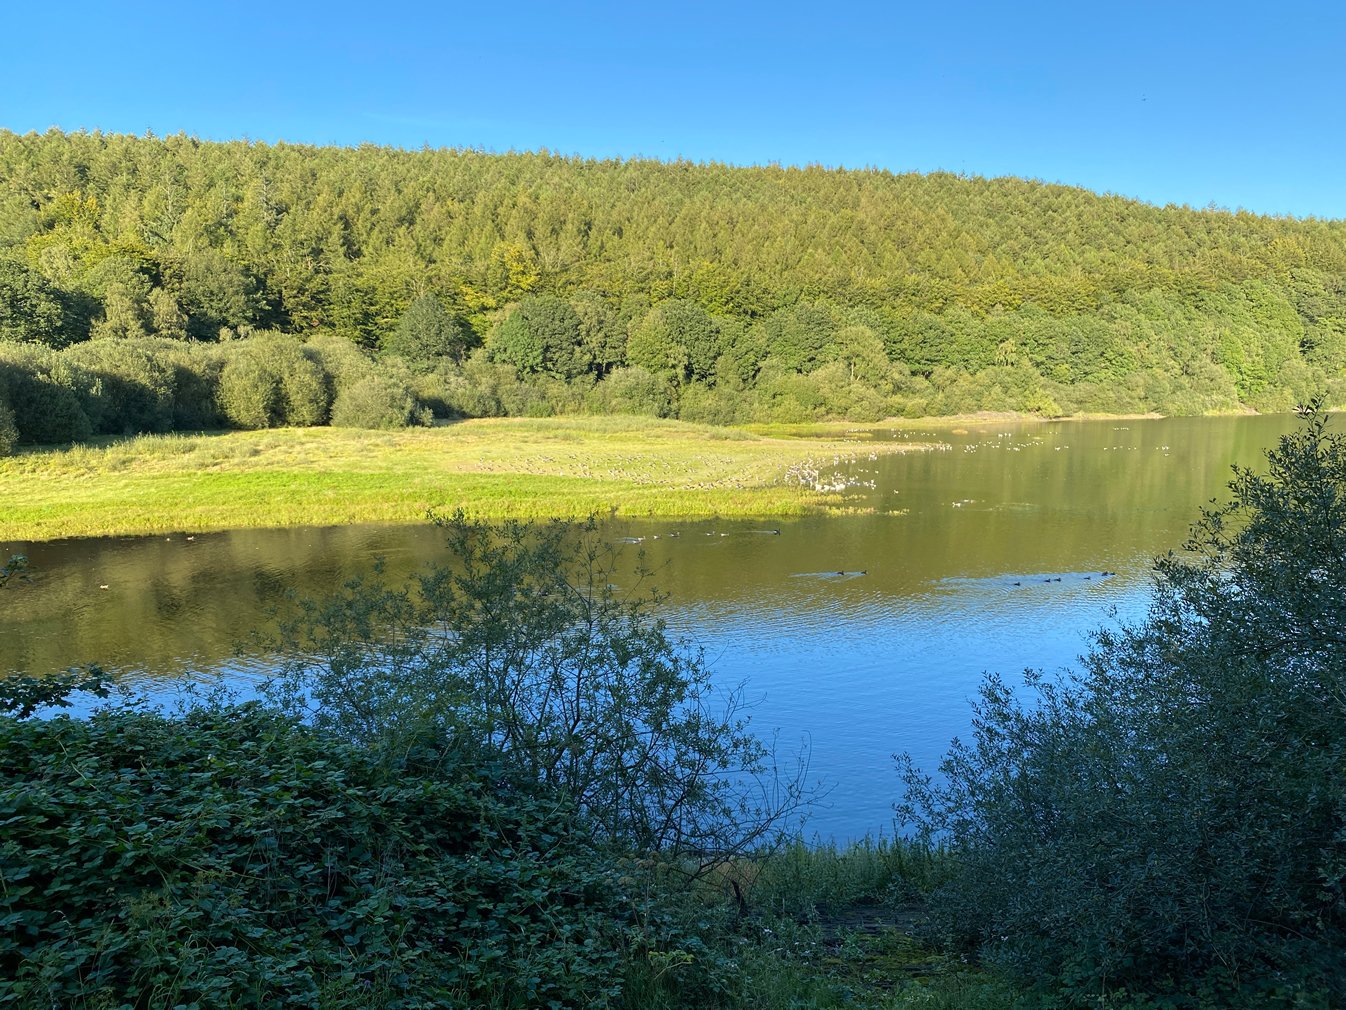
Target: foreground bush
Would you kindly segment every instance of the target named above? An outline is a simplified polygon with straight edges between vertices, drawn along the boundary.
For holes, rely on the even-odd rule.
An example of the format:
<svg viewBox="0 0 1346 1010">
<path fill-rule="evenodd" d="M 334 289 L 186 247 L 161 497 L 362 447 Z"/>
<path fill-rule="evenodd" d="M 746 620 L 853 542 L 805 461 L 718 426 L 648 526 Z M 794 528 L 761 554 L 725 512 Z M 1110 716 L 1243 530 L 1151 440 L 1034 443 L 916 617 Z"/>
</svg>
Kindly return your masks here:
<svg viewBox="0 0 1346 1010">
<path fill-rule="evenodd" d="M 293 658 L 275 689 L 283 703 L 305 712 L 320 726 L 370 747 L 389 747 L 430 734 L 501 754 L 527 778 L 570 797 L 598 836 L 636 852 L 666 854 L 697 869 L 756 848 L 776 837 L 803 802 L 803 766 L 779 776 L 770 750 L 748 730 L 738 693 L 717 691 L 699 654 L 671 638 L 651 610 L 659 597 L 639 588 L 644 571 L 617 573 L 617 556 L 595 522 L 487 525 L 457 514 L 435 519 L 447 538 L 446 558 L 408 586 L 388 586 L 374 576 L 352 581 L 335 598 L 307 604 L 279 647 Z M 619 578 L 637 588 L 621 592 L 614 584 Z"/>
<path fill-rule="evenodd" d="M 361 750 L 250 705 L 198 711 L 177 719 L 141 712 L 102 714 L 87 720 L 0 720 L 0 1003 L 24 1007 L 294 1007 L 591 1006 L 609 1004 L 622 989 L 624 939 L 632 925 L 609 861 L 575 825 L 568 805 L 496 764 L 466 762 L 441 748 L 411 746 L 395 759 Z"/>
<path fill-rule="evenodd" d="M 1185 553 L 1159 560 L 1155 601 L 1144 623 L 1101 635 L 1081 675 L 1060 685 L 1030 677 L 1036 695 L 1029 706 L 995 678 L 982 689 L 973 743 L 953 747 L 937 782 L 908 767 L 905 816 L 950 839 L 960 869 L 936 906 L 949 935 L 1035 978 L 1047 972 L 1082 1002 L 1116 990 L 1164 994 L 1169 1006 L 1192 1006 L 1200 993 L 1219 1001 L 1237 995 L 1255 1005 L 1340 1006 L 1346 998 L 1346 594 L 1346 440 L 1317 415 L 1268 454 L 1268 474 L 1236 470 L 1230 504 L 1204 512 Z"/>
</svg>

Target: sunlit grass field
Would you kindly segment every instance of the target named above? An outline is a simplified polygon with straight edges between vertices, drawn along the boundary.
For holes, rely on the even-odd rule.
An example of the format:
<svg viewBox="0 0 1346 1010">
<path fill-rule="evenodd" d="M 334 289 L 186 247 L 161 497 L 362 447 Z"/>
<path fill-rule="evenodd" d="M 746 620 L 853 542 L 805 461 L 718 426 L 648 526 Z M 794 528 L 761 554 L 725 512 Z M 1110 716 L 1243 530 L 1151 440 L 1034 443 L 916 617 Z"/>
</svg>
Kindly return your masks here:
<svg viewBox="0 0 1346 1010">
<path fill-rule="evenodd" d="M 846 496 L 801 484 L 799 468 L 851 455 L 861 448 L 844 430 L 793 437 L 786 430 L 765 434 L 647 418 L 595 417 L 539 419 L 482 419 L 404 431 L 316 428 L 132 437 L 58 449 L 28 450 L 0 461 L 0 541 L 41 540 L 65 537 L 301 525 L 418 521 L 429 511 L 459 508 L 479 518 L 577 517 L 594 513 L 654 517 L 794 515 L 847 508 Z M 912 444 L 885 441 L 863 444 L 865 453 L 912 450 Z"/>
</svg>

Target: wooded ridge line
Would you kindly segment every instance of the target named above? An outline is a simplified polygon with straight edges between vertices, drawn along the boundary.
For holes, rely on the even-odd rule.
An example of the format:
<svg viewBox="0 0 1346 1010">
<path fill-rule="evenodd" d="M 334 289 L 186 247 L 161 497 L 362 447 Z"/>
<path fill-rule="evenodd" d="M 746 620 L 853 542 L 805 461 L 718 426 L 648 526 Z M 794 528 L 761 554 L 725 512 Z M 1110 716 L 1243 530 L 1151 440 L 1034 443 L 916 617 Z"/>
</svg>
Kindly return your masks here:
<svg viewBox="0 0 1346 1010">
<path fill-rule="evenodd" d="M 553 154 L 322 147 L 60 132 L 21 135 L 0 130 L 0 405 L 16 415 L 18 441 L 54 440 L 24 426 L 24 381 L 89 386 L 105 371 L 124 377 L 126 357 L 212 358 L 193 369 L 212 392 L 240 337 L 333 337 L 364 352 L 358 374 L 380 379 L 373 399 L 397 402 L 401 424 L 426 416 L 630 411 L 716 423 L 928 415 L 977 410 L 1197 413 L 1232 409 L 1285 410 L 1326 389 L 1329 402 L 1346 402 L 1346 222 L 1155 206 L 1064 186 L 1010 178 L 561 157 Z M 212 399 L 215 422 L 241 427 L 329 421 L 341 383 L 328 373 L 326 403 L 288 420 L 283 406 L 239 410 Z M 94 415 L 84 406 L 90 431 L 165 430 L 174 423 Z M 61 350 L 111 339 L 123 350 Z"/>
</svg>

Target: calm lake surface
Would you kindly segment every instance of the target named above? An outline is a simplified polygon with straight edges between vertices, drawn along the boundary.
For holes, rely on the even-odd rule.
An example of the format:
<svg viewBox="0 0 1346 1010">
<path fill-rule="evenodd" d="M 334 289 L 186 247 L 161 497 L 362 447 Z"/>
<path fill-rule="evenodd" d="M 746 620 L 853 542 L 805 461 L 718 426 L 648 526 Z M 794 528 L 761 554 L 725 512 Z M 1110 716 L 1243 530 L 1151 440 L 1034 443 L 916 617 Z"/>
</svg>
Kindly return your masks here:
<svg viewBox="0 0 1346 1010">
<path fill-rule="evenodd" d="M 1201 505 L 1224 494 L 1232 463 L 1261 467 L 1263 450 L 1296 424 L 1287 416 L 1044 423 L 970 423 L 961 428 L 873 436 L 945 443 L 945 450 L 875 457 L 861 440 L 853 462 L 823 460 L 875 514 L 795 520 L 612 523 L 611 539 L 639 538 L 668 600 L 664 614 L 677 633 L 701 647 L 724 685 L 746 684 L 754 727 L 788 753 L 810 744 L 810 778 L 825 782 L 831 793 L 814 811 L 805 830 L 838 840 L 892 830 L 891 805 L 899 789 L 891 755 L 904 749 L 932 769 L 952 737 L 969 732 L 971 699 L 985 670 L 1014 679 L 1026 667 L 1055 671 L 1074 665 L 1096 627 L 1142 616 L 1149 597 L 1151 558 L 1182 543 Z M 242 685 L 265 676 L 269 658 L 249 650 L 246 636 L 291 594 L 319 598 L 381 556 L 398 578 L 439 557 L 442 543 L 433 527 L 369 526 L 7 544 L 0 549 L 28 553 L 34 581 L 0 594 L 3 665 L 36 674 L 96 660 L 156 689 L 195 673 L 221 672 Z"/>
</svg>

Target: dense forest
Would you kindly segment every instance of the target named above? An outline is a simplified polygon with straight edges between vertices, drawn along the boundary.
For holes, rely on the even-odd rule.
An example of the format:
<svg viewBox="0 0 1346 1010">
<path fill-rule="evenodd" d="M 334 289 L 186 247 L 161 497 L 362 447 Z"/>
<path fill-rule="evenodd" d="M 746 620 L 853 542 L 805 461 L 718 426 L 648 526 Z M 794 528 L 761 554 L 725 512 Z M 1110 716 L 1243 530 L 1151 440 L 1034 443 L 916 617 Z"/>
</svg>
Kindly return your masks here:
<svg viewBox="0 0 1346 1010">
<path fill-rule="evenodd" d="M 101 432 L 312 423 L 405 424 L 442 416 L 628 411 L 714 422 L 936 414 L 988 408 L 1042 413 L 1286 409 L 1326 389 L 1330 403 L 1346 402 L 1346 223 L 1167 207 L 1013 178 L 613 160 L 461 150 L 348 149 L 95 134 L 0 135 L 0 444 L 66 441 Z"/>
</svg>

